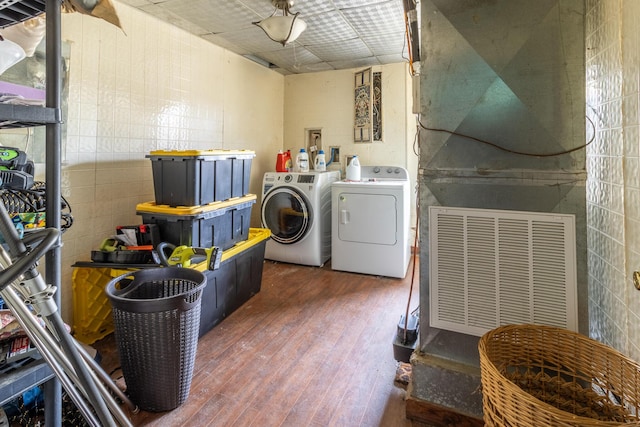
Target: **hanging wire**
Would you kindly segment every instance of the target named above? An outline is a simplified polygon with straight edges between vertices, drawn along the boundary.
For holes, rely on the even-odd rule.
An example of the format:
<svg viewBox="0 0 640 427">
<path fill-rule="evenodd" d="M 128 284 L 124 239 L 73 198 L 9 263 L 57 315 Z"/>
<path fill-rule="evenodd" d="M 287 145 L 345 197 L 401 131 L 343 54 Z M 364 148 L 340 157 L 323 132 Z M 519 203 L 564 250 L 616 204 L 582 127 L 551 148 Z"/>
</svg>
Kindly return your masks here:
<svg viewBox="0 0 640 427">
<path fill-rule="evenodd" d="M 32 213 L 42 213 L 46 211 L 46 183 L 37 181 L 33 185 L 30 189 L 10 189 L 6 188 L 0 189 L 0 201 L 5 207 L 9 214 Z M 60 226 L 62 233 L 73 225 L 73 219 L 71 207 L 67 200 L 61 195 L 61 218 L 62 222 Z"/>
<path fill-rule="evenodd" d="M 509 149 L 492 142 L 481 139 L 468 135 L 445 129 L 437 128 L 433 128 L 426 126 L 418 119 L 419 126 L 424 129 L 429 131 L 446 133 L 491 146 L 502 151 L 514 154 L 533 157 L 553 157 L 568 154 L 585 148 L 591 144 L 595 139 L 596 135 L 596 127 L 592 120 L 587 116 L 585 116 L 593 130 L 593 134 L 587 143 L 568 150 L 550 153 L 539 153 L 525 152 Z"/>
<path fill-rule="evenodd" d="M 404 12 L 405 28 L 405 35 L 406 43 L 408 54 L 408 60 L 410 72 L 412 76 L 416 73 L 413 66 L 413 56 L 411 38 L 411 32 L 409 24 L 409 19 L 406 11 Z"/>
</svg>

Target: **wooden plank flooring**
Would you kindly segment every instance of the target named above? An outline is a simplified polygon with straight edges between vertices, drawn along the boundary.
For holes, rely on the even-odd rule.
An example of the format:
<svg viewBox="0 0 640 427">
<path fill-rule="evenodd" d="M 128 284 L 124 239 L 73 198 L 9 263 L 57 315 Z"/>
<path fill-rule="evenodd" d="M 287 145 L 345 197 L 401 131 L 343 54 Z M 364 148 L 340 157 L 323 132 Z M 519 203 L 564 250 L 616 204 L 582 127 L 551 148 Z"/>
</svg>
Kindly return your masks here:
<svg viewBox="0 0 640 427">
<path fill-rule="evenodd" d="M 186 402 L 175 410 L 163 413 L 142 412 L 131 417 L 135 426 L 313 426 L 371 426 L 400 427 L 413 425 L 405 417 L 405 390 L 394 384 L 397 363 L 394 358 L 392 345 L 397 323 L 406 309 L 410 288 L 412 264 L 405 280 L 333 271 L 328 264 L 321 268 L 265 261 L 261 291 L 200 339 L 190 394 Z M 113 335 L 95 344 L 103 356 L 103 365 L 107 373 L 118 364 Z M 419 282 L 416 274 L 411 305 L 411 311 L 418 305 Z"/>
</svg>

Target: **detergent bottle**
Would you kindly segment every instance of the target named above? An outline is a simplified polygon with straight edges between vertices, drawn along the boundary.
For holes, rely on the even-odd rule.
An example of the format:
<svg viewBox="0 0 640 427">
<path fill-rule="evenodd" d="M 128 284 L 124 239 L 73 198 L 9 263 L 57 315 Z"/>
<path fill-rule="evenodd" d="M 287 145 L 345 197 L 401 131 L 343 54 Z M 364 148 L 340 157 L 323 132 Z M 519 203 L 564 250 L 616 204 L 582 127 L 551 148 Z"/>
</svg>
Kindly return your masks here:
<svg viewBox="0 0 640 427">
<path fill-rule="evenodd" d="M 319 150 L 317 154 L 316 155 L 314 169 L 317 171 L 326 171 L 326 162 L 325 155 L 323 150 Z"/>
<path fill-rule="evenodd" d="M 287 152 L 283 154 L 285 154 L 285 161 L 286 171 L 289 172 L 293 171 L 293 166 L 292 162 L 291 151 L 289 150 L 287 150 Z"/>
<path fill-rule="evenodd" d="M 287 163 L 286 165 L 287 157 L 287 153 L 285 153 L 281 150 L 280 149 L 277 155 L 276 166 L 275 168 L 276 172 L 286 172 L 287 170 Z"/>
<path fill-rule="evenodd" d="M 351 160 L 347 166 L 346 171 L 346 181 L 361 181 L 361 169 L 358 157 L 354 155 Z"/>
<path fill-rule="evenodd" d="M 301 148 L 296 158 L 296 167 L 298 172 L 308 172 L 309 170 L 309 159 L 308 154 L 304 148 Z"/>
</svg>

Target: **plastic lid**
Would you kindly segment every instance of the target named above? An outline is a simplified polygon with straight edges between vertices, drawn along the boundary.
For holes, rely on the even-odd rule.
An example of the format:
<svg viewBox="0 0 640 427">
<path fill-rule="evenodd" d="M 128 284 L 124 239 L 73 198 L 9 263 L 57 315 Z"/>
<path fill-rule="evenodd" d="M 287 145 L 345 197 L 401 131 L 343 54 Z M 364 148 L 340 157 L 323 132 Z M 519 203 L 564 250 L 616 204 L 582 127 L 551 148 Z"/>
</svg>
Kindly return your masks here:
<svg viewBox="0 0 640 427">
<path fill-rule="evenodd" d="M 302 147 L 300 150 L 300 153 L 304 153 L 305 151 L 304 147 L 303 149 Z"/>
<path fill-rule="evenodd" d="M 324 152 L 321 148 L 318 153 L 319 154 L 324 154 Z"/>
<path fill-rule="evenodd" d="M 173 157 L 186 157 L 215 156 L 221 158 L 232 158 L 240 156 L 247 158 L 251 157 L 251 158 L 255 157 L 255 151 L 249 150 L 233 150 L 213 149 L 211 150 L 155 150 L 150 152 L 146 157 L 164 157 L 168 156 Z"/>
</svg>

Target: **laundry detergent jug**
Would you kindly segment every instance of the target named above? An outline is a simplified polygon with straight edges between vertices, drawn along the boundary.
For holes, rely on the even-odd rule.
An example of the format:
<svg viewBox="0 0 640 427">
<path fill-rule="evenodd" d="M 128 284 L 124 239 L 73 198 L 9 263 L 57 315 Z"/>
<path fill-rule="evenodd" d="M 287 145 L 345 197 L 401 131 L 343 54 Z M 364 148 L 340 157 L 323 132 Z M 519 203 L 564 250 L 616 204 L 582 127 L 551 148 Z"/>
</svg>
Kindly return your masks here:
<svg viewBox="0 0 640 427">
<path fill-rule="evenodd" d="M 316 155 L 315 161 L 314 168 L 316 171 L 326 171 L 326 162 L 325 155 L 323 150 L 319 150 L 317 154 Z"/>
<path fill-rule="evenodd" d="M 277 155 L 276 166 L 275 168 L 276 172 L 287 172 L 287 165 L 288 153 L 286 153 L 281 150 L 280 149 Z"/>
<path fill-rule="evenodd" d="M 346 181 L 361 181 L 361 169 L 359 161 L 357 156 L 353 156 L 346 168 Z"/>
<path fill-rule="evenodd" d="M 285 160 L 286 167 L 286 171 L 288 172 L 292 172 L 293 170 L 293 161 L 290 150 L 287 150 L 286 154 L 285 152 L 286 158 L 286 162 Z"/>
<path fill-rule="evenodd" d="M 309 172 L 309 159 L 308 154 L 303 147 L 298 154 L 296 158 L 296 171 L 299 172 Z"/>
</svg>

